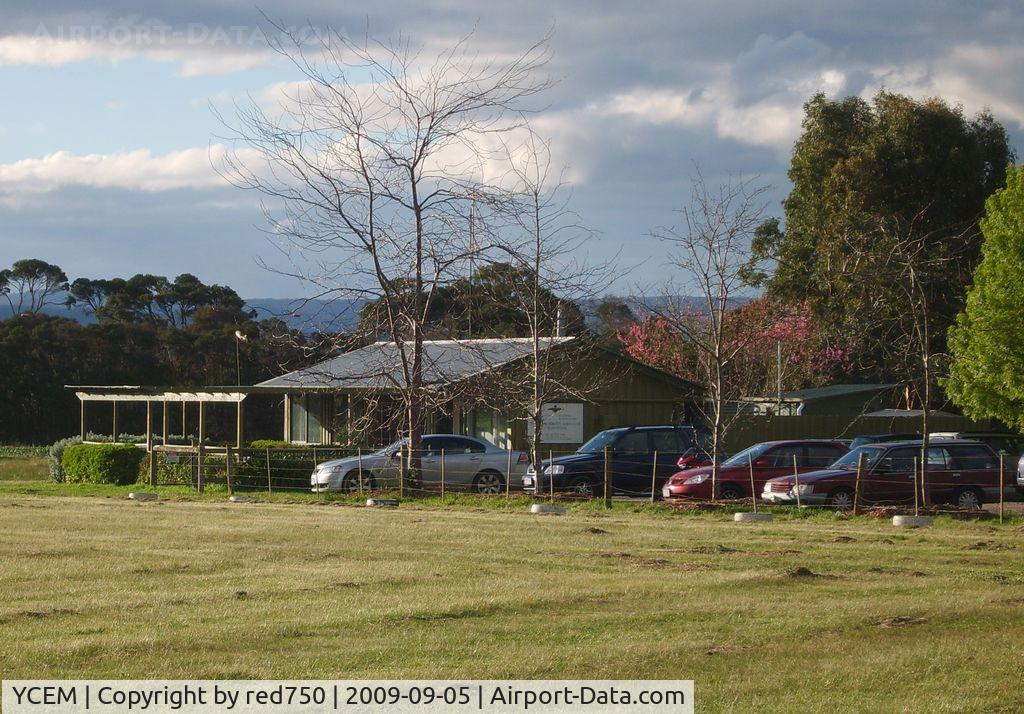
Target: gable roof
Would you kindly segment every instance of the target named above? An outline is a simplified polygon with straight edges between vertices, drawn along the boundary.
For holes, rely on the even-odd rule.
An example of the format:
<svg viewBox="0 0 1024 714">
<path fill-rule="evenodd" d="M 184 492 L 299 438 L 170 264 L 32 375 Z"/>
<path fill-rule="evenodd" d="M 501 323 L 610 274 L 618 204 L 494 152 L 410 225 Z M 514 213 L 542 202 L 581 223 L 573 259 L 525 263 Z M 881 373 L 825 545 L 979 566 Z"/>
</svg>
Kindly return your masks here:
<svg viewBox="0 0 1024 714">
<path fill-rule="evenodd" d="M 834 384 L 815 388 L 811 388 L 782 392 L 782 400 L 804 401 L 804 402 L 865 393 L 880 392 L 897 388 L 897 384 Z"/>
<path fill-rule="evenodd" d="M 340 354 L 314 365 L 285 374 L 260 383 L 255 386 L 298 389 L 384 389 L 401 385 L 404 381 L 400 350 L 393 341 L 380 341 L 361 348 Z M 442 384 L 456 382 L 496 368 L 513 361 L 527 357 L 532 351 L 532 338 L 496 338 L 491 339 L 443 340 L 425 340 L 423 344 L 424 380 L 426 384 Z M 545 350 L 571 342 L 575 337 L 545 337 L 540 340 L 541 348 Z"/>
</svg>

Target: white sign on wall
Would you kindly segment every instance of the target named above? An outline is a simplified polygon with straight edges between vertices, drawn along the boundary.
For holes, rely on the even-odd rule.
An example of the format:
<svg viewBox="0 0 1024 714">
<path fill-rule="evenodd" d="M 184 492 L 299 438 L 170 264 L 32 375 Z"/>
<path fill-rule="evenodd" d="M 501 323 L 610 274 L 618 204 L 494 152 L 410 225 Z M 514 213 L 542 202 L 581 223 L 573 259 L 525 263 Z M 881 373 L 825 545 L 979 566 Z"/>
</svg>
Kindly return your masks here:
<svg viewBox="0 0 1024 714">
<path fill-rule="evenodd" d="M 583 443 L 584 425 L 584 405 L 580 403 L 545 403 L 542 408 L 542 424 L 541 443 L 578 444 Z M 532 437 L 534 429 L 532 421 L 527 421 L 527 433 Z"/>
</svg>

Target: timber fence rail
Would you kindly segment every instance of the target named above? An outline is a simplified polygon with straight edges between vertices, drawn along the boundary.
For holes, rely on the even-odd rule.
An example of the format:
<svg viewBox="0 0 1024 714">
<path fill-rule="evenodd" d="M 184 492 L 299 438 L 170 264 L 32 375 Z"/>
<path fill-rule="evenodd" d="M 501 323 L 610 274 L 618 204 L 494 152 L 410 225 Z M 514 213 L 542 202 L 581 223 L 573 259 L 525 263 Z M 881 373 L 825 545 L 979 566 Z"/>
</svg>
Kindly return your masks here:
<svg viewBox="0 0 1024 714">
<path fill-rule="evenodd" d="M 781 475 L 777 464 L 768 475 L 788 477 L 785 481 L 770 481 L 765 473 L 751 467 L 742 477 L 718 477 L 719 495 L 727 485 L 739 498 L 664 498 L 662 488 L 679 469 L 669 458 L 654 455 L 600 454 L 587 469 L 557 476 L 529 474 L 534 482 L 525 490 L 523 480 L 529 464 L 519 460 L 515 451 L 500 457 L 462 452 L 422 451 L 412 460 L 406 450 L 390 453 L 379 448 L 311 446 L 296 448 L 154 447 L 146 464 L 151 486 L 188 486 L 201 492 L 215 484 L 231 493 L 308 493 L 325 500 L 337 494 L 389 495 L 410 498 L 433 497 L 467 492 L 494 499 L 525 495 L 537 500 L 590 500 L 645 502 L 685 508 L 711 506 L 764 507 L 768 505 L 859 512 L 881 509 L 927 514 L 975 511 L 975 505 L 1000 504 L 1016 499 L 1016 472 L 1003 463 L 1001 478 L 990 469 L 921 469 L 915 461 L 907 471 L 876 472 L 862 464 L 857 476 L 841 482 L 801 481 L 801 477 L 828 464 L 796 464 Z M 545 452 L 544 466 L 571 452 Z M 415 474 L 409 464 L 418 462 L 421 470 Z M 765 492 L 778 500 L 762 500 Z"/>
</svg>

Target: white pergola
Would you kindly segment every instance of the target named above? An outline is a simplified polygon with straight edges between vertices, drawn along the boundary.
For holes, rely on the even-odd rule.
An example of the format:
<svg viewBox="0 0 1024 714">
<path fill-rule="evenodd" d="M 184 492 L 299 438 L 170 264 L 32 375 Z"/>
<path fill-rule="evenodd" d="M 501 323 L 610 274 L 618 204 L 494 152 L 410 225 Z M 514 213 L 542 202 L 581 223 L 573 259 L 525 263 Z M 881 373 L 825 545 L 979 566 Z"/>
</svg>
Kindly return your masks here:
<svg viewBox="0 0 1024 714">
<path fill-rule="evenodd" d="M 204 387 L 200 390 L 196 390 L 126 385 L 106 386 L 81 386 L 69 385 L 68 389 L 72 389 L 80 402 L 80 436 L 84 442 L 87 436 L 86 423 L 86 406 L 88 402 L 112 402 L 112 434 L 115 441 L 118 434 L 118 404 L 122 402 L 144 402 L 146 406 L 146 447 L 149 452 L 153 447 L 154 407 L 161 404 L 163 445 L 167 446 L 170 404 L 179 402 L 182 406 L 182 430 L 185 431 L 185 404 L 198 402 L 198 438 L 201 445 L 205 437 L 205 406 L 209 403 L 234 403 L 236 407 L 236 446 L 240 448 L 243 443 L 243 402 L 249 392 L 254 391 L 252 387 Z"/>
</svg>

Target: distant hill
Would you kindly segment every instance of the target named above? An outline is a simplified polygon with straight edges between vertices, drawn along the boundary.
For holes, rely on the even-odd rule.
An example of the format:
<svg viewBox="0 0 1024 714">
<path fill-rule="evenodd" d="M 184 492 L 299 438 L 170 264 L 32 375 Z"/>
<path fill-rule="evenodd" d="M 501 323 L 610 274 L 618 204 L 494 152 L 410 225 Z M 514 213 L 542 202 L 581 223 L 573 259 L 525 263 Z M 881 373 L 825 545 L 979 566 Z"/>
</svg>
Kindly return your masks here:
<svg viewBox="0 0 1024 714">
<path fill-rule="evenodd" d="M 367 301 L 360 299 L 306 300 L 295 298 L 252 298 L 246 300 L 246 307 L 257 311 L 257 319 L 280 318 L 289 328 L 308 333 L 317 331 L 336 332 L 353 330 L 358 324 L 360 310 Z M 639 316 L 651 311 L 663 309 L 671 299 L 662 295 L 649 298 L 629 297 L 614 297 L 625 303 Z M 80 307 L 67 308 L 61 305 L 49 305 L 42 311 L 47 314 L 68 318 L 83 324 L 95 323 L 94 316 Z M 678 303 L 685 303 L 699 310 L 703 304 L 702 298 L 690 296 L 671 298 Z M 599 300 L 592 300 L 580 306 L 589 322 L 593 320 Z M 13 312 L 4 300 L 0 305 L 0 320 L 9 318 Z M 737 306 L 747 302 L 750 298 L 738 298 L 733 302 Z"/>
</svg>

